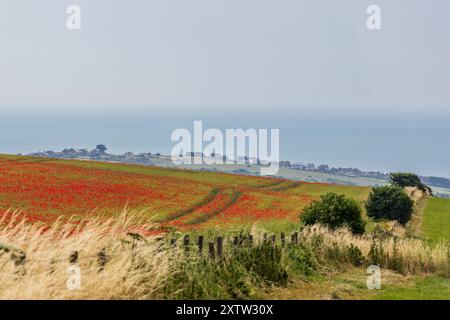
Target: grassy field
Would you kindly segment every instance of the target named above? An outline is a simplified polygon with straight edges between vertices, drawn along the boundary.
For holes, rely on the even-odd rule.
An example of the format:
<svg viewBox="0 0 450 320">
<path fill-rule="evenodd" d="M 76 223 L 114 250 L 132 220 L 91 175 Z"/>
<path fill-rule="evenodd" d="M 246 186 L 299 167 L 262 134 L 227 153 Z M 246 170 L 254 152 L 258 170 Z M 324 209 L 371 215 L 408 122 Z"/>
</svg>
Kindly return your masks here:
<svg viewBox="0 0 450 320">
<path fill-rule="evenodd" d="M 431 243 L 436 243 L 440 241 L 449 241 L 450 237 L 450 199 L 432 198 L 428 202 L 425 209 L 424 214 L 422 232 L 423 230 L 423 236 L 427 238 Z"/>
<path fill-rule="evenodd" d="M 406 276 L 386 270 L 382 274 L 382 285 L 380 290 L 367 290 L 366 283 L 367 276 L 364 270 L 356 268 L 351 268 L 345 272 L 323 275 L 312 277 L 307 281 L 296 280 L 286 287 L 273 290 L 262 295 L 263 298 L 272 299 L 301 299 L 327 299 L 344 300 L 348 299 L 367 300 L 446 300 L 450 299 L 450 279 L 444 277 L 432 276 Z"/>
<path fill-rule="evenodd" d="M 450 279 L 442 277 L 429 276 L 422 278 L 418 277 L 414 278 L 406 284 L 389 286 L 377 294 L 375 298 L 382 300 L 450 300 Z"/>
</svg>

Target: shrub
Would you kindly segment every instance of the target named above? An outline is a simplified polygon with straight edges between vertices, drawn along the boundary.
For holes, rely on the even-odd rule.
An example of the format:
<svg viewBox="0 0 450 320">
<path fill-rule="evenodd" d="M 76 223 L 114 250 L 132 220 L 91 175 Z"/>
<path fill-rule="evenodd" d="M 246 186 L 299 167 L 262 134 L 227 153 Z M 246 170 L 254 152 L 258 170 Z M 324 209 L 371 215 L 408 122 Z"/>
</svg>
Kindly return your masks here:
<svg viewBox="0 0 450 320">
<path fill-rule="evenodd" d="M 388 268 L 396 271 L 402 273 L 404 272 L 403 264 L 403 260 L 401 254 L 398 249 L 398 240 L 395 236 L 394 239 L 393 245 L 392 254 L 389 258 L 388 264 Z"/>
<path fill-rule="evenodd" d="M 256 275 L 261 280 L 269 284 L 275 283 L 278 284 L 284 284 L 287 282 L 288 276 L 287 272 L 282 263 L 282 249 L 277 246 L 273 246 L 269 243 L 265 243 L 260 245 L 242 248 L 236 252 L 236 258 L 241 264 L 245 266 L 248 271 Z"/>
<path fill-rule="evenodd" d="M 331 192 L 324 195 L 322 195 L 320 201 L 313 201 L 310 205 L 305 208 L 300 216 L 301 221 L 306 225 L 312 225 L 318 223 L 333 229 L 344 227 L 348 227 L 354 234 L 362 234 L 364 231 L 364 222 L 361 217 L 362 210 L 355 200 Z"/>
<path fill-rule="evenodd" d="M 404 224 L 410 220 L 412 214 L 414 203 L 401 187 L 393 185 L 384 185 L 386 186 L 374 187 L 371 192 L 366 203 L 366 208 L 368 216 L 378 219 L 383 219 L 396 220 L 401 223 Z"/>
<path fill-rule="evenodd" d="M 310 249 L 301 244 L 295 245 L 290 245 L 285 249 L 286 254 L 286 258 L 289 269 L 297 274 L 304 276 L 309 276 L 315 273 L 317 267 L 317 263 L 313 253 Z"/>
<path fill-rule="evenodd" d="M 368 261 L 370 265 L 373 265 L 384 266 L 385 260 L 386 260 L 386 256 L 381 241 L 378 245 L 374 240 L 371 245 L 370 250 L 368 254 Z"/>
<path fill-rule="evenodd" d="M 254 278 L 242 264 L 232 257 L 228 257 L 220 261 L 213 261 L 208 258 L 205 259 L 196 257 L 191 259 L 187 258 L 181 258 L 176 268 L 177 272 L 167 283 L 164 289 L 166 298 L 175 299 L 246 299 L 254 297 L 256 287 Z"/>
<path fill-rule="evenodd" d="M 358 247 L 352 244 L 348 248 L 348 257 L 350 261 L 352 264 L 353 265 L 357 267 L 363 266 L 365 264 L 366 260 L 361 251 Z"/>
</svg>

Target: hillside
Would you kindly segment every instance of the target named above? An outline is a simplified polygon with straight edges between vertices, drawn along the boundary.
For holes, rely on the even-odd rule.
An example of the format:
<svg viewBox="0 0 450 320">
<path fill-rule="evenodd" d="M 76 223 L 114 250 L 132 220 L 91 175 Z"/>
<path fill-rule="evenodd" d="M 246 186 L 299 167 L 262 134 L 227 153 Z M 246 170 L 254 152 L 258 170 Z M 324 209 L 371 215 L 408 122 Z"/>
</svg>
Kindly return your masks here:
<svg viewBox="0 0 450 320">
<path fill-rule="evenodd" d="M 298 215 L 304 206 L 324 193 L 330 191 L 343 193 L 361 202 L 365 200 L 368 191 L 366 187 L 341 186 L 321 183 L 295 182 L 289 180 L 212 172 L 202 172 L 159 167 L 71 160 L 62 160 L 15 156 L 0 156 L 0 209 L 4 211 L 9 209 L 22 211 L 29 221 L 51 222 L 62 216 L 67 218 L 71 216 L 80 217 L 93 214 L 110 215 L 118 214 L 125 207 L 131 209 L 142 210 L 142 214 L 163 226 L 183 230 L 195 230 L 199 229 L 236 226 L 240 228 L 249 227 L 257 222 L 271 229 L 278 229 L 280 225 L 288 228 L 298 222 Z"/>
<path fill-rule="evenodd" d="M 372 186 L 383 185 L 387 183 L 389 179 L 389 173 L 377 171 L 365 171 L 355 168 L 337 168 L 326 165 L 318 165 L 317 167 L 313 164 L 305 165 L 301 163 L 292 163 L 289 161 L 281 161 L 278 173 L 278 178 L 303 181 L 329 183 L 345 185 L 366 186 Z M 96 149 L 89 151 L 86 149 L 65 149 L 59 152 L 51 151 L 43 151 L 29 154 L 29 156 L 59 159 L 77 159 L 119 163 L 138 164 L 150 166 L 171 167 L 175 167 L 180 168 L 180 165 L 175 165 L 167 155 L 144 153 L 135 154 L 128 152 L 120 155 L 106 153 L 107 148 L 103 145 L 98 145 Z M 245 163 L 225 164 L 196 164 L 182 165 L 181 167 L 192 170 L 233 173 L 251 175 L 259 175 L 261 168 L 259 164 L 250 161 L 246 165 Z M 450 198 L 450 179 L 441 177 L 428 176 L 420 176 L 421 181 L 425 184 L 431 187 L 435 196 L 446 198 Z"/>
</svg>

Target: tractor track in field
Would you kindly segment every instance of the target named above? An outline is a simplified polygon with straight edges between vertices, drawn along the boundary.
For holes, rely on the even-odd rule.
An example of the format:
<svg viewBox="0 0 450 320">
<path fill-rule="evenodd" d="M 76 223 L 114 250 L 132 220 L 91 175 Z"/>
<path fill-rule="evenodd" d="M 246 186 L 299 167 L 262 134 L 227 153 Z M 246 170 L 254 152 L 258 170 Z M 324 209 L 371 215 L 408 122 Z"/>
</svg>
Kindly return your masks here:
<svg viewBox="0 0 450 320">
<path fill-rule="evenodd" d="M 262 185 L 257 186 L 252 188 L 252 189 L 257 190 L 263 190 L 278 186 L 281 184 L 285 183 L 287 181 L 281 180 L 280 181 L 276 181 L 268 184 Z"/>
<path fill-rule="evenodd" d="M 203 223 L 211 219 L 219 214 L 238 201 L 241 196 L 242 192 L 234 190 L 229 200 L 223 205 L 217 208 L 206 214 L 204 214 L 185 223 L 187 225 L 189 225 Z"/>
<path fill-rule="evenodd" d="M 185 222 L 182 222 L 186 225 L 191 225 L 203 223 L 213 218 L 238 201 L 242 194 L 243 190 L 237 190 L 229 188 L 214 188 L 207 196 L 187 209 L 183 209 L 169 215 L 157 222 L 159 222 L 164 224 L 173 222 L 179 219 L 183 219 L 187 218 Z M 289 190 L 297 187 L 301 185 L 301 183 L 282 180 L 268 184 L 247 189 L 247 191 L 275 191 L 279 192 Z M 222 205 L 212 209 L 211 210 L 191 219 L 189 219 L 188 215 L 195 215 L 196 212 L 209 205 L 217 199 L 219 195 L 223 195 L 228 192 L 231 193 L 227 202 Z"/>
<path fill-rule="evenodd" d="M 285 191 L 296 188 L 297 187 L 301 185 L 301 183 L 299 182 L 284 182 L 287 184 L 283 185 L 283 184 L 276 185 L 272 187 L 263 190 L 278 191 Z"/>
<path fill-rule="evenodd" d="M 213 188 L 207 196 L 206 196 L 198 202 L 185 209 L 182 209 L 174 213 L 170 214 L 166 217 L 156 222 L 165 223 L 181 218 L 210 203 L 215 200 L 217 196 L 222 190 L 222 189 L 217 188 Z"/>
</svg>

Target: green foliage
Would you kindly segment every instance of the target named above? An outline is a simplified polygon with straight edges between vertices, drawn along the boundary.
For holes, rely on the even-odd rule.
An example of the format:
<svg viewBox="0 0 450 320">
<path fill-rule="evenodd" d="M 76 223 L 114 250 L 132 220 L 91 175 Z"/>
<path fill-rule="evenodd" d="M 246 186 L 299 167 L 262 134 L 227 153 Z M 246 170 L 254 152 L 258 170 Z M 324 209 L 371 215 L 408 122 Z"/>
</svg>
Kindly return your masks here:
<svg viewBox="0 0 450 320">
<path fill-rule="evenodd" d="M 415 174 L 411 173 L 392 173 L 390 176 L 390 180 L 391 184 L 396 185 L 403 188 L 406 187 L 416 187 L 420 190 L 432 194 L 432 192 L 431 188 L 422 183 L 420 178 Z"/>
<path fill-rule="evenodd" d="M 211 260 L 206 258 L 183 259 L 177 267 L 178 270 L 175 276 L 169 280 L 165 287 L 164 291 L 168 298 L 175 299 L 248 299 L 254 297 L 256 288 L 255 280 L 245 267 L 234 258 L 224 259 L 220 262 Z"/>
<path fill-rule="evenodd" d="M 341 248 L 338 243 L 334 243 L 330 246 L 326 246 L 324 250 L 325 264 L 329 266 L 333 266 L 336 268 L 341 269 L 346 265 L 344 265 L 347 261 L 347 255 L 345 251 L 341 250 Z"/>
<path fill-rule="evenodd" d="M 296 245 L 290 245 L 285 249 L 286 255 L 286 263 L 288 264 L 289 270 L 297 274 L 304 276 L 310 276 L 314 274 L 317 268 L 317 262 L 312 251 L 308 248 L 300 244 Z"/>
<path fill-rule="evenodd" d="M 357 267 L 363 266 L 366 262 L 366 260 L 361 251 L 358 247 L 351 244 L 349 248 L 348 246 L 348 253 L 347 251 L 348 257 L 349 259 L 352 264 L 353 265 Z"/>
<path fill-rule="evenodd" d="M 386 260 L 386 257 L 382 244 L 378 244 L 374 241 L 375 242 L 372 242 L 370 250 L 368 256 L 368 262 L 370 265 L 374 265 L 383 266 Z"/>
<path fill-rule="evenodd" d="M 287 272 L 282 263 L 282 249 L 277 246 L 273 246 L 267 242 L 261 245 L 240 248 L 236 253 L 236 258 L 241 264 L 245 266 L 247 270 L 253 273 L 261 280 L 269 284 L 275 283 L 278 284 L 284 284 L 287 282 L 288 276 Z"/>
<path fill-rule="evenodd" d="M 368 216 L 378 219 L 383 219 L 396 220 L 401 223 L 404 224 L 409 221 L 413 212 L 414 203 L 401 187 L 394 185 L 384 185 L 386 186 L 374 187 L 371 192 L 366 203 L 366 208 Z"/>
<path fill-rule="evenodd" d="M 403 259 L 398 249 L 398 241 L 396 237 L 394 239 L 393 249 L 393 253 L 391 257 L 389 257 L 388 266 L 388 268 L 396 271 L 401 273 L 404 272 L 403 263 Z"/>
<path fill-rule="evenodd" d="M 283 248 L 267 244 L 251 246 L 241 246 L 234 253 L 230 252 L 220 259 L 213 260 L 208 257 L 180 257 L 175 267 L 177 271 L 164 287 L 164 293 L 167 298 L 176 299 L 246 299 L 255 298 L 256 289 L 268 285 L 283 285 L 287 283 L 288 273 L 283 262 Z"/>
<path fill-rule="evenodd" d="M 365 225 L 361 215 L 362 210 L 355 200 L 345 197 L 345 195 L 340 195 L 330 192 L 322 195 L 320 201 L 313 201 L 310 205 L 305 208 L 300 216 L 301 221 L 306 225 L 312 225 L 318 223 L 326 226 L 332 229 L 335 229 L 346 226 L 355 234 L 363 234 Z"/>
</svg>

